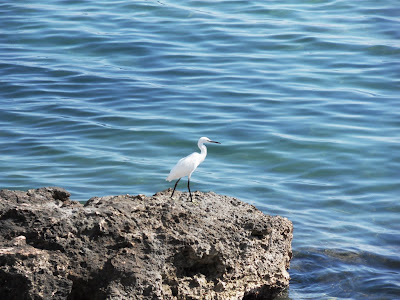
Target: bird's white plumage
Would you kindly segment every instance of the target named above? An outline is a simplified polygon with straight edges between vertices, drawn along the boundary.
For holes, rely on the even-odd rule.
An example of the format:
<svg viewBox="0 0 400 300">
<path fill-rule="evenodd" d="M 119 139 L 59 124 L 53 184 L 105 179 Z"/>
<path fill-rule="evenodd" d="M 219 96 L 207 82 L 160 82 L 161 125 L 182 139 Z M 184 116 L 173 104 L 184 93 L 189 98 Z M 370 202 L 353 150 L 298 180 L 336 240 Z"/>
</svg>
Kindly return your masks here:
<svg viewBox="0 0 400 300">
<path fill-rule="evenodd" d="M 203 162 L 206 156 L 202 157 L 203 156 L 199 153 L 195 152 L 179 160 L 177 164 L 173 167 L 168 176 L 166 180 L 169 181 L 187 176 L 190 178 L 191 175 L 201 162 Z"/>
<path fill-rule="evenodd" d="M 198 141 L 198 146 L 202 152 L 200 153 L 195 152 L 179 160 L 177 164 L 173 167 L 166 179 L 168 181 L 172 181 L 172 180 L 181 178 L 187 176 L 188 176 L 189 180 L 191 175 L 194 171 L 204 160 L 207 154 L 207 149 L 204 143 L 219 143 L 212 141 L 206 137 L 201 137 Z"/>
</svg>

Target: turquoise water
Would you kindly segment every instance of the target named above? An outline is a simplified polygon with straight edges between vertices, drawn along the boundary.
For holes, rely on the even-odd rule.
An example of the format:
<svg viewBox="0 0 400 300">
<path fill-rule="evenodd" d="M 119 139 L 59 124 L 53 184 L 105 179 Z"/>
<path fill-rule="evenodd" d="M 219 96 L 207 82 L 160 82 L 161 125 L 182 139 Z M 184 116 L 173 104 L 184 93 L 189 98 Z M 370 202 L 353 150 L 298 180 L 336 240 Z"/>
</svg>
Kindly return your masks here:
<svg viewBox="0 0 400 300">
<path fill-rule="evenodd" d="M 0 188 L 26 189 L 52 185 L 64 187 L 72 193 L 72 199 L 84 201 L 94 196 L 143 193 L 149 195 L 174 185 L 164 179 L 178 159 L 197 150 L 197 139 L 204 135 L 223 144 L 208 146 L 208 157 L 192 177 L 191 190 L 211 191 L 236 197 L 253 204 L 266 213 L 288 217 L 295 224 L 290 290 L 280 299 L 400 299 L 400 103 L 400 1 L 377 1 L 312 0 L 304 1 L 129 1 L 114 1 L 3 1 L 0 6 Z M 187 188 L 184 180 L 179 186 L 180 191 Z"/>
</svg>

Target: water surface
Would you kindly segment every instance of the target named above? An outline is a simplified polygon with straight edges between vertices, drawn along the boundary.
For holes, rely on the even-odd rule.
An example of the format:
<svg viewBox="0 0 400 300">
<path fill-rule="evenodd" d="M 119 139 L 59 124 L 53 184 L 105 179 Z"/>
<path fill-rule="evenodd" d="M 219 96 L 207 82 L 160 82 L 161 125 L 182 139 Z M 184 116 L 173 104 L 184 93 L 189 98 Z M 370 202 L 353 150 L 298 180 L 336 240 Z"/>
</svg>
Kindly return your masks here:
<svg viewBox="0 0 400 300">
<path fill-rule="evenodd" d="M 220 141 L 223 145 L 210 145 L 207 158 L 192 177 L 192 189 L 226 194 L 254 204 L 265 213 L 285 216 L 294 222 L 293 258 L 290 271 L 292 279 L 289 291 L 281 299 L 395 299 L 400 297 L 400 203 L 400 134 L 400 2 L 310 0 L 299 3 L 254 1 L 120 1 L 103 1 L 1 2 L 0 7 L 0 184 L 3 189 L 26 189 L 52 185 L 64 187 L 72 193 L 72 199 L 84 201 L 94 196 L 143 193 L 149 195 L 172 186 L 164 178 L 178 159 L 196 150 L 198 137 L 205 136 Z M 183 180 L 178 189 L 184 190 L 186 185 Z"/>
</svg>

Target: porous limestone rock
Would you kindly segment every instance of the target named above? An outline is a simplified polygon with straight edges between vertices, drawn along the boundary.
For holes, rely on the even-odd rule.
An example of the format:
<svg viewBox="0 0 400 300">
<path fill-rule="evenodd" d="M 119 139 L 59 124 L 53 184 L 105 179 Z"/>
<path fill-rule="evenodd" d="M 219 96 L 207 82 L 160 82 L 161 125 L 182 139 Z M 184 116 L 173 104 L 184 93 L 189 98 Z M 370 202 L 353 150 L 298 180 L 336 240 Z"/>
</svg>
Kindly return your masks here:
<svg viewBox="0 0 400 300">
<path fill-rule="evenodd" d="M 187 200 L 188 193 L 176 192 L 174 199 L 170 199 L 171 190 L 160 192 L 151 197 L 124 195 L 92 198 L 84 204 L 69 200 L 70 194 L 62 188 L 49 187 L 26 191 L 0 190 L 0 299 L 214 299 L 270 299 L 289 286 L 289 275 L 287 271 L 292 254 L 291 247 L 293 225 L 287 218 L 265 215 L 253 206 L 234 198 L 213 193 L 194 192 L 195 203 Z"/>
</svg>

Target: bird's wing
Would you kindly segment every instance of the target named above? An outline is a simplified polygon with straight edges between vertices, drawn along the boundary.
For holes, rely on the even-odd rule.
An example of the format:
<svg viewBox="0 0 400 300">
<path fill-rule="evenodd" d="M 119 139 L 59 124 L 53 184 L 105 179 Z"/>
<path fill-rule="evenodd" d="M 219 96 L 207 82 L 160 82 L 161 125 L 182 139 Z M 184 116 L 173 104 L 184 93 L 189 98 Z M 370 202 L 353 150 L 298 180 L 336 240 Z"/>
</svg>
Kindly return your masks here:
<svg viewBox="0 0 400 300">
<path fill-rule="evenodd" d="M 166 180 L 169 181 L 183 177 L 188 176 L 195 170 L 201 161 L 199 160 L 200 154 L 196 152 L 193 153 L 179 160 L 176 165 L 172 168 Z"/>
</svg>

